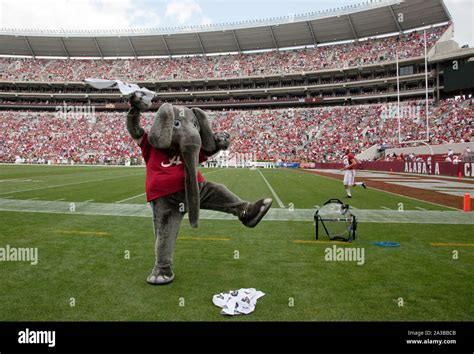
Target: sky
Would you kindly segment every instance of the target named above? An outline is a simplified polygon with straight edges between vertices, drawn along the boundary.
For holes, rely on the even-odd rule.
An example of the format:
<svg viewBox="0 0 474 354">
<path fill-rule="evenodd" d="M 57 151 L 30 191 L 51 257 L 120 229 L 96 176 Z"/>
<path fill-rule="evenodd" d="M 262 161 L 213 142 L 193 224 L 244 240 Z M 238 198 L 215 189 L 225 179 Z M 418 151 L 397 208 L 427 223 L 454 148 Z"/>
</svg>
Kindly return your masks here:
<svg viewBox="0 0 474 354">
<path fill-rule="evenodd" d="M 170 27 L 188 25 L 211 24 L 284 16 L 334 8 L 342 6 L 360 3 L 364 0 L 224 0 L 44 0 L 0 0 L 0 28 L 37 29 L 116 29 L 162 27 Z M 446 5 L 452 16 L 455 24 L 455 40 L 461 45 L 468 44 L 474 47 L 474 0 L 444 0 Z"/>
</svg>

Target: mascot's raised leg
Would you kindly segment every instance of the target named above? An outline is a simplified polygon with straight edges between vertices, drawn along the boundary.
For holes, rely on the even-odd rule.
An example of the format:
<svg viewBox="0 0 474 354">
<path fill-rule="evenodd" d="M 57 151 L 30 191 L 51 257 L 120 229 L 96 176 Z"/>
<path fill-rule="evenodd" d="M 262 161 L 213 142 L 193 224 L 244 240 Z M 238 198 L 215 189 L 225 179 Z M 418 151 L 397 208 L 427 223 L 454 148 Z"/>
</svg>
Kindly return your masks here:
<svg viewBox="0 0 474 354">
<path fill-rule="evenodd" d="M 173 256 L 176 241 L 179 231 L 180 226 L 184 213 L 179 211 L 178 206 L 168 200 L 168 198 L 159 198 L 151 202 L 153 210 L 153 221 L 156 240 L 155 247 L 155 252 L 156 258 L 155 265 L 151 273 L 147 278 L 147 283 L 155 285 L 161 285 L 169 283 L 174 280 L 174 274 L 172 270 Z"/>
<path fill-rule="evenodd" d="M 260 200 L 255 203 L 251 203 L 242 200 L 234 194 L 224 185 L 206 181 L 201 184 L 200 193 L 200 200 L 201 208 L 219 211 L 232 214 L 238 217 L 242 224 L 251 228 L 256 226 L 267 212 L 272 204 L 272 198 L 265 198 Z"/>
</svg>

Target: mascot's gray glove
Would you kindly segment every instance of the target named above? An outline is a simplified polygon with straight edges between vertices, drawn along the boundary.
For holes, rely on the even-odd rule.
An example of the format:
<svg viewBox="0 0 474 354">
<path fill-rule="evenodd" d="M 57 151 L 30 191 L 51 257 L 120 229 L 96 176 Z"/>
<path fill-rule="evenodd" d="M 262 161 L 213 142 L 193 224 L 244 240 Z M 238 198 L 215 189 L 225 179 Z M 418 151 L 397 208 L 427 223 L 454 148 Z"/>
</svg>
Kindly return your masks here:
<svg viewBox="0 0 474 354">
<path fill-rule="evenodd" d="M 229 148 L 230 142 L 230 134 L 226 132 L 216 132 L 218 133 L 214 133 L 214 137 L 218 151 L 221 150 L 226 150 Z"/>
<path fill-rule="evenodd" d="M 139 94 L 141 93 L 133 93 L 129 98 L 129 102 L 132 108 L 138 109 L 140 111 L 145 111 L 152 107 L 151 106 L 144 103 L 140 97 Z"/>
<path fill-rule="evenodd" d="M 212 156 L 216 154 L 220 151 L 223 150 L 227 150 L 230 144 L 230 134 L 226 132 L 216 132 L 218 133 L 213 133 L 214 141 L 215 139 L 216 149 L 213 151 L 205 151 L 205 155 L 208 156 Z"/>
</svg>

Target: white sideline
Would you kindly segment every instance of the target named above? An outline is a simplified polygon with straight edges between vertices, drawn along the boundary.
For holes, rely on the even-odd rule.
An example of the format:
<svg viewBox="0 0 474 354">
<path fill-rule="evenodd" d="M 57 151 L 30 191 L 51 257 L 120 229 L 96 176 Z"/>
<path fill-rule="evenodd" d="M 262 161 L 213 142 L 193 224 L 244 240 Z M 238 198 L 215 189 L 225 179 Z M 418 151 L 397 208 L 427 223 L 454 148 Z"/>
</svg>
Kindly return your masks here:
<svg viewBox="0 0 474 354">
<path fill-rule="evenodd" d="M 35 200 L 16 200 L 0 198 L 0 211 L 6 211 L 22 213 L 38 213 L 72 215 L 131 217 L 142 217 L 151 218 L 152 212 L 148 205 L 144 204 L 89 203 L 81 202 L 75 202 L 75 210 L 71 213 L 70 202 L 59 202 Z M 443 211 L 433 210 L 429 211 L 413 210 L 406 210 L 402 212 L 395 210 L 370 210 L 360 209 L 352 211 L 360 222 L 377 223 L 440 224 L 463 225 L 474 225 L 474 212 L 468 213 L 461 211 Z M 314 209 L 295 209 L 291 212 L 289 209 L 271 208 L 263 221 L 281 221 L 314 222 Z M 201 220 L 237 220 L 234 215 L 208 210 L 201 210 Z"/>
<path fill-rule="evenodd" d="M 268 181 L 260 171 L 258 168 L 257 171 L 260 175 L 264 181 L 274 197 L 278 204 L 280 208 L 285 208 L 285 207 L 281 200 L 278 196 L 275 191 L 272 187 Z"/>
</svg>

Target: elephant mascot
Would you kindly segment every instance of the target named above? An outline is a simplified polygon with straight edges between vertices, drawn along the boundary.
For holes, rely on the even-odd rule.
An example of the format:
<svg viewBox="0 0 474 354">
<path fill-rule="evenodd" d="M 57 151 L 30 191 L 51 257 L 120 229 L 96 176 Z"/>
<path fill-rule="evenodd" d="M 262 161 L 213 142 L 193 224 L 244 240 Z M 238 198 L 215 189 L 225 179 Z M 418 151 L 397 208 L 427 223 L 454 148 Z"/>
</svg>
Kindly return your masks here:
<svg viewBox="0 0 474 354">
<path fill-rule="evenodd" d="M 174 248 L 183 217 L 186 211 L 192 228 L 198 227 L 200 208 L 213 210 L 233 214 L 247 227 L 255 227 L 265 215 L 271 206 L 272 198 L 265 198 L 252 203 L 240 199 L 223 185 L 205 181 L 198 169 L 198 164 L 220 151 L 229 148 L 229 133 L 213 133 L 206 113 L 197 107 L 191 109 L 166 103 L 161 105 L 154 119 L 153 125 L 148 133 L 140 126 L 140 112 L 145 109 L 139 98 L 133 95 L 130 100 L 131 107 L 127 114 L 127 130 L 140 147 L 146 164 L 146 196 L 152 207 L 154 231 L 156 239 L 155 250 L 156 260 L 153 270 L 147 278 L 148 283 L 154 285 L 168 284 L 174 280 L 172 268 Z"/>
</svg>

